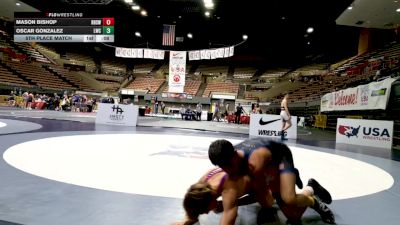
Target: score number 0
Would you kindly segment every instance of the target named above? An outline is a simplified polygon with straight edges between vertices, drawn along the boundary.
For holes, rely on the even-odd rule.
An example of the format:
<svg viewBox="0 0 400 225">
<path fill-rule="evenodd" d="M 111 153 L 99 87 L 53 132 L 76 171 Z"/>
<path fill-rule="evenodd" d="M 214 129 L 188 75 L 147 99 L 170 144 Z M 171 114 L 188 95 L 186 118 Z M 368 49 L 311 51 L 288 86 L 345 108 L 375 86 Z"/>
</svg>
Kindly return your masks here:
<svg viewBox="0 0 400 225">
<path fill-rule="evenodd" d="M 101 19 L 104 20 L 102 22 L 103 26 L 114 26 L 114 18 L 105 18 Z"/>
</svg>

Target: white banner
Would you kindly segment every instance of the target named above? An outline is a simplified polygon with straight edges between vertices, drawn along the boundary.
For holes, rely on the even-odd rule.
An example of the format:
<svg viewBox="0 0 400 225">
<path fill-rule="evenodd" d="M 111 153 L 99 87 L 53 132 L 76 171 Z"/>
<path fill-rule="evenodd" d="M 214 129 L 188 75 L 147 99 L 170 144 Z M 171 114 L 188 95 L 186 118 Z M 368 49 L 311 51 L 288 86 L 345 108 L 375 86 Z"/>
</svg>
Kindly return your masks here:
<svg viewBox="0 0 400 225">
<path fill-rule="evenodd" d="M 391 149 L 393 140 L 393 129 L 394 121 L 369 120 L 353 119 L 348 119 L 338 118 L 337 124 L 336 135 L 336 142 L 339 143 L 367 146 L 381 148 Z"/>
<path fill-rule="evenodd" d="M 195 52 L 193 51 L 189 51 L 188 55 L 189 53 L 189 61 L 195 60 Z"/>
<path fill-rule="evenodd" d="M 157 59 L 164 60 L 165 56 L 165 51 L 161 50 L 155 50 L 154 59 Z"/>
<path fill-rule="evenodd" d="M 161 50 L 152 49 L 148 49 L 128 48 L 124 48 L 116 47 L 115 50 L 115 55 L 116 57 L 129 58 L 139 58 L 158 59 L 163 60 L 165 55 L 165 51 Z"/>
<path fill-rule="evenodd" d="M 203 56 L 201 56 L 201 51 L 191 51 L 187 54 L 189 54 L 189 58 L 190 62 L 192 60 L 198 60 L 202 59 Z M 205 55 L 205 52 L 204 53 Z"/>
<path fill-rule="evenodd" d="M 205 60 L 206 59 L 211 59 L 211 51 L 213 50 L 206 50 Z"/>
<path fill-rule="evenodd" d="M 321 111 L 363 110 L 377 109 L 381 109 L 385 110 L 390 96 L 391 84 L 397 79 L 389 78 L 379 82 L 373 82 L 366 85 L 361 85 L 354 88 L 350 88 L 331 93 L 325 94 L 321 99 Z"/>
<path fill-rule="evenodd" d="M 223 58 L 224 56 L 224 48 L 220 48 L 218 49 L 217 50 L 218 54 L 218 58 Z"/>
<path fill-rule="evenodd" d="M 200 51 L 195 51 L 195 55 L 194 59 L 196 60 L 200 60 Z"/>
<path fill-rule="evenodd" d="M 234 46 L 231 46 L 229 50 L 229 57 L 233 56 L 234 54 Z"/>
<path fill-rule="evenodd" d="M 102 103 L 98 103 L 98 109 L 96 117 L 96 123 L 101 124 L 113 125 L 126 126 L 135 126 L 137 125 L 138 113 L 139 109 L 138 106 L 134 105 L 126 105 L 114 104 Z"/>
<path fill-rule="evenodd" d="M 150 49 L 144 49 L 144 58 L 148 58 L 146 59 L 150 58 L 153 58 L 153 51 Z"/>
<path fill-rule="evenodd" d="M 139 58 L 154 59 L 158 59 L 163 60 L 165 57 L 165 50 L 149 49 L 129 48 L 115 47 L 115 56 L 125 58 Z M 210 50 L 198 50 L 189 52 L 189 60 L 213 59 L 220 58 L 224 58 L 233 56 L 234 52 L 234 46 L 230 46 L 232 47 L 214 49 Z"/>
<path fill-rule="evenodd" d="M 143 58 L 144 53 L 143 55 L 143 49 L 137 49 L 137 58 Z"/>
<path fill-rule="evenodd" d="M 184 91 L 185 82 L 186 64 L 186 51 L 172 51 L 170 52 L 169 73 L 169 88 L 168 92 L 179 93 L 183 93 Z"/>
<path fill-rule="evenodd" d="M 211 59 L 216 59 L 217 57 L 217 50 L 210 50 L 211 52 Z"/>
<path fill-rule="evenodd" d="M 258 136 L 274 138 L 281 138 L 282 124 L 282 120 L 280 115 L 260 114 L 250 114 L 250 119 L 249 136 Z M 284 137 L 291 139 L 297 139 L 297 116 L 291 116 L 292 127 L 287 130 L 287 135 Z"/>
<path fill-rule="evenodd" d="M 224 58 L 230 57 L 229 56 L 229 49 L 231 48 L 228 47 L 226 48 L 224 48 Z"/>
<path fill-rule="evenodd" d="M 115 56 L 118 57 L 130 58 L 134 58 L 132 50 L 134 49 L 126 48 L 122 48 L 119 47 L 115 48 Z"/>
<path fill-rule="evenodd" d="M 201 59 L 206 59 L 206 50 L 200 50 L 200 55 Z"/>
</svg>

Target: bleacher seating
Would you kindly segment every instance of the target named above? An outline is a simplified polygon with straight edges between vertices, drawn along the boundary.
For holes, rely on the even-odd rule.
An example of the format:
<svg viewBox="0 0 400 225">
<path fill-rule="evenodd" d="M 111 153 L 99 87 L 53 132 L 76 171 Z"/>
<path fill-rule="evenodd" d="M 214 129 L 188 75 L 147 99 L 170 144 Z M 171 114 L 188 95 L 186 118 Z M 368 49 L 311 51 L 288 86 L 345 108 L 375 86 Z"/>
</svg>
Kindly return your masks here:
<svg viewBox="0 0 400 225">
<path fill-rule="evenodd" d="M 46 63 L 51 63 L 48 59 L 39 52 L 28 43 L 15 43 L 18 47 L 22 49 L 24 52 L 25 53 L 30 56 L 35 60 L 39 62 Z"/>
<path fill-rule="evenodd" d="M 377 59 L 383 57 L 385 64 L 391 67 L 398 62 L 395 61 L 400 59 L 400 43 L 395 43 L 397 44 L 390 44 L 384 48 L 365 53 L 356 57 L 354 57 L 349 60 L 343 64 L 332 71 L 335 74 L 339 74 L 346 73 L 350 69 L 355 70 L 360 74 L 363 72 L 366 67 L 370 66 L 369 63 L 372 59 Z M 378 68 L 373 68 L 374 66 L 370 69 L 376 69 Z"/>
<path fill-rule="evenodd" d="M 0 84 L 1 84 L 18 87 L 33 87 L 30 85 L 25 81 L 20 78 L 16 75 L 1 66 L 0 69 Z"/>
<path fill-rule="evenodd" d="M 128 85 L 127 89 L 142 90 L 148 90 L 148 93 L 155 93 L 159 90 L 161 86 L 165 81 L 164 79 L 158 79 L 151 77 L 145 76 L 147 77 L 137 77 L 132 83 Z"/>
<path fill-rule="evenodd" d="M 228 93 L 237 95 L 239 91 L 239 84 L 237 83 L 230 82 L 226 81 L 228 82 L 214 82 L 208 83 L 203 93 L 203 97 L 209 97 L 210 94 L 214 92 L 219 93 Z"/>
<path fill-rule="evenodd" d="M 8 33 L 4 31 L 0 30 L 0 39 L 3 46 L 7 48 L 11 48 L 14 52 L 26 54 L 26 56 L 31 57 L 32 60 L 43 63 L 50 63 L 50 61 L 28 43 L 22 43 L 24 42 L 18 43 L 13 43 L 12 39 Z M 18 47 L 14 48 L 13 45 Z"/>
<path fill-rule="evenodd" d="M 352 58 L 331 72 L 323 74 L 321 72 L 325 71 L 322 66 L 319 69 L 315 70 L 315 65 L 307 66 L 295 71 L 299 73 L 299 75 L 313 75 L 314 72 L 317 75 L 321 75 L 322 79 L 311 82 L 305 82 L 297 88 L 289 91 L 291 102 L 319 100 L 321 96 L 327 93 L 346 88 L 359 85 L 365 83 L 371 82 L 376 73 L 376 71 L 382 68 L 382 63 L 384 63 L 385 67 L 392 68 L 398 65 L 400 58 L 400 44 L 396 43 L 397 44 L 390 44 L 384 48 L 369 52 L 368 52 L 357 57 Z M 282 97 L 281 95 L 271 101 L 278 103 Z"/>
<path fill-rule="evenodd" d="M 71 63 L 80 63 L 84 65 L 85 65 L 87 71 L 93 71 L 96 69 L 96 65 L 92 57 L 90 57 L 90 56 L 77 53 L 67 52 L 65 56 L 65 58 L 71 61 Z"/>
<path fill-rule="evenodd" d="M 148 63 L 144 64 L 139 64 L 134 66 L 133 74 L 134 73 L 142 73 L 146 74 L 150 73 L 156 64 L 154 63 Z"/>
<path fill-rule="evenodd" d="M 114 60 L 103 60 L 102 62 L 102 66 L 103 72 L 105 72 L 111 74 L 124 74 L 126 71 L 126 65 L 124 65 L 124 63 Z"/>
<path fill-rule="evenodd" d="M 236 67 L 233 75 L 234 79 L 248 79 L 252 78 L 255 73 L 257 70 L 256 68 L 252 67 Z"/>
<path fill-rule="evenodd" d="M 115 91 L 119 89 L 123 80 L 124 80 L 124 77 L 120 76 L 111 75 L 101 74 L 95 74 L 95 79 L 100 82 L 107 85 L 106 89 L 108 90 Z"/>
<path fill-rule="evenodd" d="M 279 78 L 283 76 L 289 72 L 289 69 L 284 68 L 280 68 L 278 69 L 268 70 L 263 73 L 260 77 L 260 79 L 268 81 L 266 80 L 269 80 Z"/>
<path fill-rule="evenodd" d="M 49 68 L 57 73 L 61 76 L 68 80 L 79 87 L 80 90 L 84 90 L 88 91 L 93 89 L 89 87 L 89 86 L 82 81 L 82 78 L 80 78 L 80 75 L 63 68 L 59 66 L 53 65 L 49 67 Z"/>
<path fill-rule="evenodd" d="M 184 89 L 184 93 L 188 94 L 189 95 L 193 95 L 193 96 L 197 94 L 201 85 L 201 81 L 187 80 L 186 79 Z M 165 92 L 169 92 L 168 91 L 169 86 L 167 85 L 164 89 L 163 91 Z"/>
<path fill-rule="evenodd" d="M 48 71 L 41 67 L 41 64 L 31 63 L 30 64 L 26 63 L 7 61 L 6 64 L 16 71 L 20 73 L 25 77 L 35 83 L 40 87 L 45 88 L 62 90 L 65 89 L 76 89 L 56 76 L 55 76 Z"/>
<path fill-rule="evenodd" d="M 103 74 L 95 74 L 95 79 L 99 81 L 104 81 L 120 83 L 123 81 L 124 77 L 120 76 L 116 76 Z"/>
<path fill-rule="evenodd" d="M 211 65 L 207 65 L 204 64 L 200 65 L 199 66 L 194 74 L 199 75 L 197 74 L 210 75 L 227 75 L 228 71 L 228 66 Z"/>
</svg>

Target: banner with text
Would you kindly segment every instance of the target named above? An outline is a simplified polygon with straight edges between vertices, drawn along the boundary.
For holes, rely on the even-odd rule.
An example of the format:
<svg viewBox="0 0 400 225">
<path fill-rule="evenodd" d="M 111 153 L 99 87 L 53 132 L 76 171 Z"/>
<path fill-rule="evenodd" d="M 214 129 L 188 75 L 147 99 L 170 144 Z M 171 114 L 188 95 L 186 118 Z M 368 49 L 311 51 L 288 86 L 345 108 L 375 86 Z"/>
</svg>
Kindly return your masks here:
<svg viewBox="0 0 400 225">
<path fill-rule="evenodd" d="M 115 50 L 115 55 L 116 57 L 129 58 L 141 58 L 154 59 L 158 59 L 163 60 L 165 56 L 165 52 L 164 50 L 150 49 L 130 48 L 126 48 L 116 47 Z"/>
<path fill-rule="evenodd" d="M 189 54 L 189 61 L 195 60 L 208 59 L 212 59 L 223 58 L 232 57 L 234 54 L 234 46 L 232 46 L 228 47 L 215 49 L 199 50 L 193 51 L 189 51 L 188 56 Z"/>
<path fill-rule="evenodd" d="M 186 51 L 171 51 L 170 53 L 169 70 L 169 88 L 168 92 L 177 93 L 183 93 L 184 91 L 185 82 L 186 64 Z"/>
<path fill-rule="evenodd" d="M 113 125 L 126 126 L 135 126 L 137 125 L 138 113 L 139 109 L 138 106 L 134 105 L 109 104 L 107 103 L 98 103 L 98 110 L 96 116 L 96 122 L 94 123 L 101 124 Z"/>
<path fill-rule="evenodd" d="M 250 114 L 250 119 L 249 136 L 258 136 L 274 138 L 281 138 L 282 124 L 282 120 L 280 115 L 260 114 Z M 297 139 L 297 116 L 291 116 L 291 121 L 293 126 L 288 129 L 285 137 L 289 139 Z"/>
<path fill-rule="evenodd" d="M 391 149 L 393 140 L 393 129 L 394 121 L 369 120 L 355 119 L 350 119 L 338 118 L 337 124 L 336 135 L 336 142 L 339 143 L 358 145 L 375 147 L 382 148 Z"/>
<path fill-rule="evenodd" d="M 381 109 L 385 110 L 390 96 L 391 84 L 397 79 L 388 78 L 384 80 L 379 82 L 373 82 L 365 85 L 361 85 L 357 87 L 345 89 L 339 91 L 326 94 L 321 98 L 321 111 L 331 111 L 354 110 L 362 110 Z"/>
</svg>

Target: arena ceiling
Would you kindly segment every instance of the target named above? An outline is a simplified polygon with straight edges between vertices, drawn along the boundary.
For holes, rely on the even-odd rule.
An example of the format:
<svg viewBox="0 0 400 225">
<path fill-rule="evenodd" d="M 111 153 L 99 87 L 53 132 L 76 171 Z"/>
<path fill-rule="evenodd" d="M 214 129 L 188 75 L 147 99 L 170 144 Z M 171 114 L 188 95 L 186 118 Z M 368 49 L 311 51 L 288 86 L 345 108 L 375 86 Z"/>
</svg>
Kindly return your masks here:
<svg viewBox="0 0 400 225">
<path fill-rule="evenodd" d="M 236 44 L 242 41 L 242 35 L 246 34 L 249 38 L 245 43 L 236 49 L 235 53 L 245 55 L 257 55 L 269 60 L 286 61 L 295 61 L 311 55 L 326 54 L 337 54 L 352 51 L 350 55 L 356 53 L 356 44 L 358 40 L 358 31 L 351 28 L 336 26 L 335 20 L 352 4 L 352 0 L 309 0 L 305 1 L 291 0 L 270 0 L 266 1 L 252 0 L 245 1 L 233 0 L 213 0 L 214 5 L 209 17 L 205 16 L 206 9 L 202 0 L 135 0 L 131 3 L 127 3 L 123 0 L 114 0 L 106 4 L 89 4 L 107 0 L 21 0 L 25 3 L 42 11 L 73 11 L 88 13 L 94 16 L 110 16 L 115 17 L 115 32 L 116 40 L 115 45 L 127 47 L 147 46 L 155 48 L 166 48 L 161 46 L 162 24 L 176 24 L 176 36 L 183 37 L 183 42 L 177 42 L 173 49 L 183 50 L 198 49 Z M 132 4 L 136 4 L 147 11 L 147 16 L 141 16 L 140 11 L 135 11 L 131 9 Z M 310 27 L 314 27 L 314 32 L 309 34 L 305 31 Z M 193 39 L 186 38 L 188 33 L 193 33 Z M 141 37 L 137 37 L 133 34 L 137 31 L 141 33 Z M 83 2 L 87 4 L 69 4 Z"/>
<path fill-rule="evenodd" d="M 351 26 L 370 28 L 387 29 L 392 29 L 400 26 L 400 0 L 355 0 L 336 20 L 337 24 Z"/>
</svg>

